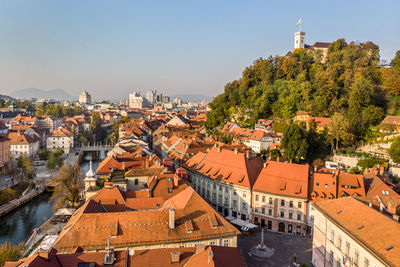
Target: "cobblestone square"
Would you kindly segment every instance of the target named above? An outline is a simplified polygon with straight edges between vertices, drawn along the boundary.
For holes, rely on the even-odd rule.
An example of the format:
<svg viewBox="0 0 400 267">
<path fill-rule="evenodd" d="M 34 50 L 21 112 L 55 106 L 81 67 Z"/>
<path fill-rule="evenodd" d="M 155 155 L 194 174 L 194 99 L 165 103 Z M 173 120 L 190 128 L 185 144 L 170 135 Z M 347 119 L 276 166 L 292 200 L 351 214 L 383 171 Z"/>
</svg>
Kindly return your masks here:
<svg viewBox="0 0 400 267">
<path fill-rule="evenodd" d="M 238 247 L 240 247 L 247 263 L 248 267 L 267 267 L 274 267 L 293 266 L 292 263 L 294 255 L 296 255 L 297 263 L 305 263 L 311 267 L 312 247 L 312 241 L 311 237 L 305 236 L 291 235 L 284 233 L 278 233 L 266 231 L 264 233 L 264 244 L 269 248 L 273 249 L 274 253 L 270 258 L 258 258 L 254 255 L 250 255 L 250 249 L 255 246 L 257 246 L 260 242 L 261 231 L 259 230 L 252 233 L 249 236 L 243 235 L 238 236 Z"/>
</svg>

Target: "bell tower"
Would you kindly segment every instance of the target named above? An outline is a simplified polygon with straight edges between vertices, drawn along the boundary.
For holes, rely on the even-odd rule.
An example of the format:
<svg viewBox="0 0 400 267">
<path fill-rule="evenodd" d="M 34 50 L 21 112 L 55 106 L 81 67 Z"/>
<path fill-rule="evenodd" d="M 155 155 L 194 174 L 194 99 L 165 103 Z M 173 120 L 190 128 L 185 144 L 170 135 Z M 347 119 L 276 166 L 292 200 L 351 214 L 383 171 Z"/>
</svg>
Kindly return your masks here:
<svg viewBox="0 0 400 267">
<path fill-rule="evenodd" d="M 300 49 L 298 48 L 304 49 L 305 47 L 305 32 L 299 31 L 294 33 L 294 49 Z"/>
</svg>

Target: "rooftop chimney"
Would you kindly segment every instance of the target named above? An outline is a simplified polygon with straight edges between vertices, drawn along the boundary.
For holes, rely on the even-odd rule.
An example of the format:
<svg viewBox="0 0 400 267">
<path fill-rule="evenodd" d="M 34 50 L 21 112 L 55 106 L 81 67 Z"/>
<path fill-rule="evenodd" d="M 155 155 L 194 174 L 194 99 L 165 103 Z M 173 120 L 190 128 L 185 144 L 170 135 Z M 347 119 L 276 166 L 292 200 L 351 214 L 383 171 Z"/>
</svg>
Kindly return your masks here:
<svg viewBox="0 0 400 267">
<path fill-rule="evenodd" d="M 173 178 L 173 185 L 174 187 L 178 187 L 179 177 L 179 176 L 175 174 Z"/>
<path fill-rule="evenodd" d="M 398 204 L 397 206 L 395 202 L 394 202 L 391 201 L 387 203 L 387 209 L 388 213 L 389 213 L 393 215 L 393 214 L 397 214 L 397 212 Z"/>
<path fill-rule="evenodd" d="M 171 264 L 178 264 L 180 261 L 180 251 L 172 251 L 171 254 Z"/>
<path fill-rule="evenodd" d="M 169 228 L 171 229 L 175 229 L 175 210 L 172 208 L 170 208 L 169 211 Z"/>
</svg>

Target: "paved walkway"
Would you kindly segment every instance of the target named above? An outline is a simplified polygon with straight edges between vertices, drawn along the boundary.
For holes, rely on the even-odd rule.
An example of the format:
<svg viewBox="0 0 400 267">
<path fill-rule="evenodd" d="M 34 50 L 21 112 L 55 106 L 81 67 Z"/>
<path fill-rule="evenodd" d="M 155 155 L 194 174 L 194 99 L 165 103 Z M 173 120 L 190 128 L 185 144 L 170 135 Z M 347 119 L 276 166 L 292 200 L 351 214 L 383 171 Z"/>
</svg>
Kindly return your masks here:
<svg viewBox="0 0 400 267">
<path fill-rule="evenodd" d="M 281 233 L 277 233 L 266 231 L 264 233 L 264 243 L 268 248 L 273 249 L 273 255 L 269 258 L 258 258 L 250 253 L 251 248 L 258 245 L 260 243 L 261 231 L 251 233 L 249 236 L 243 235 L 238 236 L 238 245 L 241 249 L 244 257 L 248 266 L 261 267 L 272 266 L 276 267 L 293 266 L 292 264 L 294 255 L 296 255 L 297 263 L 301 263 L 303 262 L 311 266 L 312 250 L 312 239 L 309 237 Z"/>
</svg>

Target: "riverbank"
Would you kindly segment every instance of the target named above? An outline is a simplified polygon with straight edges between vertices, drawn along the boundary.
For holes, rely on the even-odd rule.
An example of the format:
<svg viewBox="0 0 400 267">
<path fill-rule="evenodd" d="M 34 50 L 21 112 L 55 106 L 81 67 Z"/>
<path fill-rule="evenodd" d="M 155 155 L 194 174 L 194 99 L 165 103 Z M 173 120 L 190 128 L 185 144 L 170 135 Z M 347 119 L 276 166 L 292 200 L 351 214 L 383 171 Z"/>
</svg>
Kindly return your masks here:
<svg viewBox="0 0 400 267">
<path fill-rule="evenodd" d="M 49 202 L 50 194 L 48 193 L 43 193 L 25 204 L 15 209 L 7 214 L 7 215 L 0 218 L 0 244 L 7 241 L 12 243 L 17 244 L 22 241 L 26 241 L 31 236 L 32 232 L 35 228 L 39 228 L 42 224 L 52 217 L 53 213 L 52 207 L 52 203 Z"/>
<path fill-rule="evenodd" d="M 28 202 L 34 198 L 40 195 L 45 191 L 45 187 L 42 185 L 31 189 L 24 194 L 20 197 L 10 201 L 4 205 L 0 206 L 0 217 L 21 206 Z"/>
</svg>

